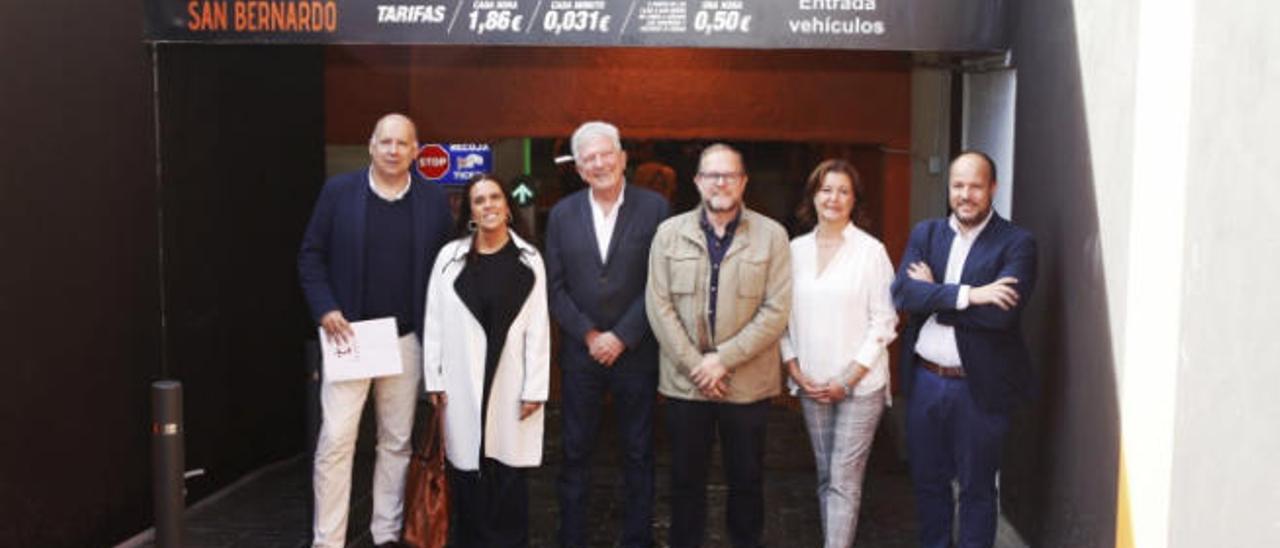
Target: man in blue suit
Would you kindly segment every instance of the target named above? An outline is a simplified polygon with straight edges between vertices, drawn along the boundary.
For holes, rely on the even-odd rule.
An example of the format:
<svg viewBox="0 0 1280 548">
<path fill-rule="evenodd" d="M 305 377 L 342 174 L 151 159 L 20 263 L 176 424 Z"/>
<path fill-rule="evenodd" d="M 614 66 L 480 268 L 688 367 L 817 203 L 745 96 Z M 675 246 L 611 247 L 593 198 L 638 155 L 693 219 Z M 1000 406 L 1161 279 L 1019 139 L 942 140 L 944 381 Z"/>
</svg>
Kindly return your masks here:
<svg viewBox="0 0 1280 548">
<path fill-rule="evenodd" d="M 922 547 L 935 548 L 951 547 L 954 509 L 952 480 L 959 484 L 959 548 L 992 547 L 998 515 L 997 475 L 1010 414 L 1017 403 L 1032 396 L 1034 383 L 1028 352 L 1020 328 L 1021 311 L 1031 293 L 1036 279 L 1036 244 L 1031 234 L 993 213 L 992 200 L 997 185 L 995 164 L 984 152 L 965 151 L 951 163 L 948 186 L 951 217 L 922 222 L 913 229 L 892 289 L 895 305 L 911 315 L 902 339 L 902 387 L 907 399 L 907 435 Z"/>
<path fill-rule="evenodd" d="M 657 348 L 643 307 L 649 247 L 657 226 L 670 213 L 666 200 L 656 193 L 625 182 L 626 153 L 622 150 L 618 128 L 600 121 L 584 123 L 574 133 L 570 141 L 577 171 L 589 187 L 560 200 L 550 213 L 546 234 L 546 260 L 551 314 L 561 329 L 560 366 L 562 375 L 563 461 L 558 483 L 560 510 L 559 536 L 562 547 L 587 546 L 586 531 L 591 458 L 595 445 L 604 394 L 611 394 L 624 470 L 623 523 L 620 532 L 621 547 L 651 547 L 654 488 L 654 459 L 652 417 L 657 381 Z"/>
<path fill-rule="evenodd" d="M 298 260 L 300 283 L 314 318 L 328 338 L 342 343 L 354 335 L 348 322 L 392 316 L 396 321 L 404 370 L 399 374 L 370 380 L 324 381 L 321 386 L 322 425 L 316 449 L 313 476 L 315 501 L 313 542 L 316 547 L 344 546 L 347 526 L 352 462 L 361 411 L 372 384 L 378 423 L 377 455 L 373 480 L 372 539 L 379 545 L 391 545 L 399 539 L 402 522 L 404 482 L 411 449 L 410 440 L 422 369 L 420 348 L 427 285 L 435 256 L 450 234 L 452 219 L 446 196 L 436 185 L 412 178 L 410 168 L 418 150 L 415 124 L 402 114 L 388 114 L 379 120 L 369 141 L 370 167 L 333 177 L 323 187 L 303 237 Z"/>
</svg>

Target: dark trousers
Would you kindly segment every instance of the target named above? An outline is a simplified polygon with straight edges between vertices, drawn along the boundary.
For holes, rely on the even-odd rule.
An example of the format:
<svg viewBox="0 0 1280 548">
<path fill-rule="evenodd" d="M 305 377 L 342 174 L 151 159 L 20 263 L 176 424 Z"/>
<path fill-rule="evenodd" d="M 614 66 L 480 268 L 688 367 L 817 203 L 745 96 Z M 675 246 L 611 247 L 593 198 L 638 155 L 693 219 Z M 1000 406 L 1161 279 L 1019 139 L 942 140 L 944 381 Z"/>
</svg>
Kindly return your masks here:
<svg viewBox="0 0 1280 548">
<path fill-rule="evenodd" d="M 917 367 L 907 410 L 907 437 L 920 531 L 921 546 L 925 548 L 946 548 L 951 546 L 954 507 L 952 485 L 953 478 L 959 485 L 959 548 L 990 548 L 994 543 L 998 512 L 998 491 L 996 483 L 1004 437 L 1008 429 L 1008 415 L 985 411 L 975 403 L 965 380 L 944 378 Z"/>
<path fill-rule="evenodd" d="M 566 548 L 585 547 L 591 476 L 590 467 L 598 433 L 604 395 L 612 394 L 624 480 L 623 505 L 624 510 L 620 532 L 620 545 L 625 548 L 647 548 L 653 545 L 652 530 L 654 490 L 653 405 L 656 394 L 657 375 L 656 360 L 622 360 L 607 368 L 579 355 L 562 363 L 562 411 L 563 461 L 558 480 L 558 492 L 560 507 L 560 544 Z"/>
<path fill-rule="evenodd" d="M 528 546 L 529 517 L 527 484 L 524 469 L 511 467 L 491 459 L 482 458 L 480 471 L 464 471 L 448 466 L 451 512 L 452 516 L 449 546 L 453 548 L 522 548 Z"/>
<path fill-rule="evenodd" d="M 706 521 L 706 485 L 713 440 L 719 435 L 728 492 L 726 518 L 729 540 L 734 548 L 756 548 L 761 546 L 764 510 L 763 491 L 763 461 L 768 404 L 767 400 L 749 404 L 738 404 L 668 399 L 665 410 L 671 448 L 671 524 L 669 542 L 672 548 L 700 547 L 704 541 Z"/>
</svg>

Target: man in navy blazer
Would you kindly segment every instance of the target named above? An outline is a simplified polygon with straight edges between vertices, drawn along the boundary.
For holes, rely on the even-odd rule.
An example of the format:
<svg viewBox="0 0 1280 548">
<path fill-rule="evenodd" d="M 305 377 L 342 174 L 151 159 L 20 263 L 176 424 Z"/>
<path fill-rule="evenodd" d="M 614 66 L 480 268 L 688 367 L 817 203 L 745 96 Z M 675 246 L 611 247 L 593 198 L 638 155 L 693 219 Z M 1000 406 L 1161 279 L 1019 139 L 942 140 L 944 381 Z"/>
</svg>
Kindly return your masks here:
<svg viewBox="0 0 1280 548">
<path fill-rule="evenodd" d="M 651 546 L 654 487 L 654 460 L 652 414 L 657 382 L 657 349 L 643 305 L 650 243 L 659 223 L 669 215 L 669 205 L 661 195 L 625 182 L 623 173 L 627 162 L 616 126 L 597 121 L 583 124 L 572 134 L 571 145 L 577 171 L 589 186 L 559 201 L 549 215 L 546 234 L 546 256 L 551 314 L 561 329 L 560 359 L 564 457 L 558 483 L 560 510 L 559 536 L 562 547 L 587 546 L 586 531 L 591 456 L 594 450 L 604 394 L 611 394 L 624 470 L 623 517 L 619 544 L 626 548 Z"/>
<path fill-rule="evenodd" d="M 324 184 L 303 237 L 297 264 L 301 286 L 314 318 L 328 338 L 343 344 L 354 336 L 348 322 L 385 317 L 395 318 L 404 370 L 400 374 L 371 380 L 324 381 L 321 386 L 322 424 L 316 449 L 313 481 L 315 497 L 314 546 L 344 546 L 347 526 L 352 461 L 361 411 L 372 384 L 378 421 L 377 455 L 373 483 L 373 514 L 370 525 L 373 541 L 379 545 L 398 542 L 402 521 L 404 482 L 411 449 L 410 439 L 421 374 L 421 339 L 427 285 L 435 256 L 450 234 L 452 219 L 446 195 L 433 184 L 413 178 L 410 168 L 417 154 L 416 128 L 410 119 L 400 114 L 389 114 L 379 119 L 369 143 L 370 168 L 334 176 Z"/>
<path fill-rule="evenodd" d="M 892 289 L 895 305 L 911 315 L 903 336 L 901 380 L 907 402 L 907 436 L 922 547 L 935 548 L 951 547 L 954 509 L 952 481 L 959 483 L 959 548 L 993 546 L 998 515 L 997 475 L 1010 413 L 1018 403 L 1033 396 L 1034 381 L 1028 352 L 1020 329 L 1021 311 L 1031 293 L 1036 279 L 1036 244 L 1031 234 L 995 214 L 991 206 L 997 183 L 995 164 L 984 152 L 965 151 L 951 163 L 948 187 L 951 217 L 921 222 L 913 229 Z"/>
</svg>

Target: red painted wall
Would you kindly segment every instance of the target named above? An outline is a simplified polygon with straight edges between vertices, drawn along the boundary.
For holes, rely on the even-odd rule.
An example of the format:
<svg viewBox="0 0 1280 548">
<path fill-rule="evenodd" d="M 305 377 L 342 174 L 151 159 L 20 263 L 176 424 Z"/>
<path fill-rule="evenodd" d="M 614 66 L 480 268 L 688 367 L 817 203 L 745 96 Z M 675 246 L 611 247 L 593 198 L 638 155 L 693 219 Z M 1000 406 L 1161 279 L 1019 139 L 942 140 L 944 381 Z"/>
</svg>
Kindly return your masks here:
<svg viewBox="0 0 1280 548">
<path fill-rule="evenodd" d="M 326 141 L 331 144 L 360 144 L 367 141 L 372 121 L 387 111 L 404 111 L 418 121 L 421 140 L 490 140 L 512 137 L 566 137 L 582 121 L 599 117 L 617 124 L 628 138 L 759 140 L 870 145 L 902 151 L 910 147 L 910 55 L 880 52 L 729 50 L 658 48 L 425 47 L 332 46 L 326 53 Z M 909 210 L 910 164 L 905 153 L 885 153 L 875 162 L 856 161 L 877 173 L 866 174 L 880 204 L 871 212 L 895 258 L 905 242 Z"/>
<path fill-rule="evenodd" d="M 423 138 L 488 139 L 507 137 L 556 137 L 568 135 L 583 119 L 600 118 L 615 122 L 631 138 L 705 138 L 816 141 L 881 144 L 896 148 L 909 147 L 910 89 L 909 57 L 905 54 L 825 51 L 778 51 L 634 48 L 394 47 L 334 47 L 328 48 L 326 73 L 327 141 L 334 144 L 358 144 L 366 141 L 371 121 L 386 110 L 404 110 L 420 123 Z"/>
</svg>

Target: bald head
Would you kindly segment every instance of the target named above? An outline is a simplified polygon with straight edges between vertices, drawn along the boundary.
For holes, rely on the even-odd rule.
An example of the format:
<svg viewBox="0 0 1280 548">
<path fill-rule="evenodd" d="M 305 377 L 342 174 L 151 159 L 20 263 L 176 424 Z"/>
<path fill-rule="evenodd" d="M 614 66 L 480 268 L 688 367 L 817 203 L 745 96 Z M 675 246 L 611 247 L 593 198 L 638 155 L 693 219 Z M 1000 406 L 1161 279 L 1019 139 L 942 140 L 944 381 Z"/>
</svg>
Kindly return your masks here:
<svg viewBox="0 0 1280 548">
<path fill-rule="evenodd" d="M 948 190 L 949 204 L 957 222 L 966 227 L 977 227 L 989 217 L 996 185 L 994 163 L 988 155 L 979 151 L 964 151 L 952 161 L 949 172 Z"/>
<path fill-rule="evenodd" d="M 398 113 L 390 113 L 381 117 L 376 123 L 370 138 L 371 144 L 376 142 L 388 124 L 401 125 L 407 126 L 413 143 L 417 144 L 416 126 L 412 120 L 405 115 Z"/>
<path fill-rule="evenodd" d="M 737 163 L 739 171 L 745 171 L 745 166 L 741 152 L 726 143 L 716 142 L 704 148 L 700 153 L 699 160 L 700 165 L 708 156 L 715 154 L 728 154 L 732 156 Z"/>
<path fill-rule="evenodd" d="M 980 170 L 985 169 L 985 173 L 988 182 L 995 183 L 997 180 L 997 174 L 996 167 L 992 158 L 984 152 L 972 149 L 963 151 L 955 157 L 952 162 L 950 168 L 955 169 L 958 163 L 972 164 L 969 169 Z"/>
<path fill-rule="evenodd" d="M 727 216 L 735 213 L 742 205 L 742 198 L 747 180 L 741 153 L 732 147 L 722 143 L 715 143 L 705 148 L 700 155 L 698 171 L 693 179 L 703 199 L 703 203 L 707 211 L 714 214 Z"/>
<path fill-rule="evenodd" d="M 409 176 L 409 169 L 417 153 L 417 143 L 416 128 L 413 123 L 407 116 L 394 113 L 383 116 L 377 123 L 369 142 L 369 152 L 374 180 L 391 184 L 399 184 Z"/>
</svg>

